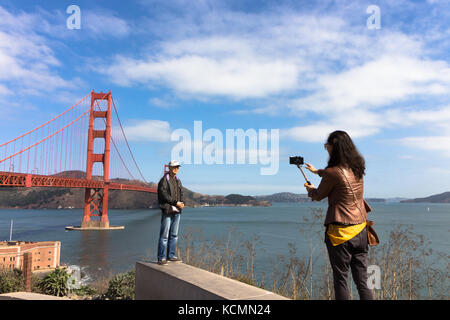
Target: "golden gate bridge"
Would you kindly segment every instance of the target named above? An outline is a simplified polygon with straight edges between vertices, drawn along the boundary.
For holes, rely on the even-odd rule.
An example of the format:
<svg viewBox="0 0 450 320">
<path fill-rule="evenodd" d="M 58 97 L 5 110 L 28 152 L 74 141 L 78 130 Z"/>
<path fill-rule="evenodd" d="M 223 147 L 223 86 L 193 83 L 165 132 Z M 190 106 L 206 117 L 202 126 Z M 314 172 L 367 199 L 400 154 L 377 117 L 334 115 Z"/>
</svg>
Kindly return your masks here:
<svg viewBox="0 0 450 320">
<path fill-rule="evenodd" d="M 149 187 L 136 162 L 123 130 L 111 92 L 103 93 L 91 92 L 67 110 L 47 122 L 24 134 L 0 145 L 0 186 L 25 187 L 48 187 L 85 188 L 84 207 L 84 214 L 81 225 L 81 229 L 106 229 L 110 228 L 107 210 L 108 206 L 108 191 L 113 189 L 157 193 L 154 188 Z"/>
</svg>

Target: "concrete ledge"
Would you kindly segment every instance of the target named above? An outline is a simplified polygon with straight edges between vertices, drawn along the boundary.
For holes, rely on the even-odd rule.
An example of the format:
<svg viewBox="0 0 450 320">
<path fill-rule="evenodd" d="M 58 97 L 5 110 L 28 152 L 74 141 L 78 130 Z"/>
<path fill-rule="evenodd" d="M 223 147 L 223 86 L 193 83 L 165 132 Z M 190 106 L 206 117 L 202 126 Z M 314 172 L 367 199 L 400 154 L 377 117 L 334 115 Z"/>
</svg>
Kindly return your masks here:
<svg viewBox="0 0 450 320">
<path fill-rule="evenodd" d="M 177 263 L 169 262 L 168 265 L 162 266 L 154 262 L 136 262 L 135 295 L 135 300 L 289 300 L 289 299 L 269 291 L 246 284 L 239 281 L 222 276 L 183 263 L 175 262 Z"/>
<path fill-rule="evenodd" d="M 0 294 L 0 300 L 71 300 L 68 298 L 62 297 L 58 297 L 54 296 L 41 294 L 28 292 L 11 292 L 13 293 Z"/>
</svg>

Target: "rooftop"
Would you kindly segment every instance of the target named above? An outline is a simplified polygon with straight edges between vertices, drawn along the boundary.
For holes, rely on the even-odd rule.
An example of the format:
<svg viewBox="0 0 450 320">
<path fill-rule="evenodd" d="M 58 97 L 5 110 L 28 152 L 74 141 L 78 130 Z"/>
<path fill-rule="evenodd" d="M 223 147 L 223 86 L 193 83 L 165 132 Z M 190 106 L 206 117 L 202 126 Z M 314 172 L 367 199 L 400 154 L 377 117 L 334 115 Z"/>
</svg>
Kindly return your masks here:
<svg viewBox="0 0 450 320">
<path fill-rule="evenodd" d="M 28 244 L 52 244 L 60 241 L 39 241 L 35 242 L 31 241 L 1 241 L 0 244 L 0 246 L 18 246 Z"/>
</svg>

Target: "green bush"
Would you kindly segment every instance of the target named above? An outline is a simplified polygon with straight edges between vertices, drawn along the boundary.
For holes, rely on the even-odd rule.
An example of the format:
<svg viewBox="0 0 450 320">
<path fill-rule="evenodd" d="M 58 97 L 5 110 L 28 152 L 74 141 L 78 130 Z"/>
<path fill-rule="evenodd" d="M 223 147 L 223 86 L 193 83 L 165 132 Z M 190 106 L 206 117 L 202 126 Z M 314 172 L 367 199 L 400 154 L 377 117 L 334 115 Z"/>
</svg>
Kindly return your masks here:
<svg viewBox="0 0 450 320">
<path fill-rule="evenodd" d="M 0 270 L 0 294 L 12 292 L 24 291 L 25 290 L 24 279 L 22 271 L 17 269 L 13 269 L 15 270 Z"/>
<path fill-rule="evenodd" d="M 69 293 L 69 289 L 67 283 L 70 276 L 64 269 L 60 268 L 56 268 L 56 269 L 45 276 L 37 285 L 40 292 L 44 294 L 58 296 L 65 296 Z"/>
<path fill-rule="evenodd" d="M 78 289 L 74 289 L 73 288 L 72 293 L 80 296 L 94 296 L 98 294 L 98 291 L 94 288 L 90 286 L 82 286 Z"/>
<path fill-rule="evenodd" d="M 135 274 L 134 270 L 121 274 L 115 276 L 110 280 L 108 289 L 104 295 L 104 298 L 112 300 L 133 300 L 135 296 Z"/>
</svg>

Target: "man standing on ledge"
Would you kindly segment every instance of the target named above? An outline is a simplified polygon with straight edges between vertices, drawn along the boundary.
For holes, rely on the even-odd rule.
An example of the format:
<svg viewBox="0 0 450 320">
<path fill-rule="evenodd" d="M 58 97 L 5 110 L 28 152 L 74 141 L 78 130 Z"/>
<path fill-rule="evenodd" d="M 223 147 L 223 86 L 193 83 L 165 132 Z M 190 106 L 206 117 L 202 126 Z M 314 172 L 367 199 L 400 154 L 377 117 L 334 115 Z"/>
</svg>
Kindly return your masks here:
<svg viewBox="0 0 450 320">
<path fill-rule="evenodd" d="M 181 212 L 184 207 L 182 187 L 181 181 L 176 176 L 180 167 L 179 161 L 173 160 L 169 163 L 169 172 L 165 173 L 158 184 L 158 199 L 159 205 L 162 211 L 161 224 L 158 246 L 158 264 L 163 265 L 167 265 L 167 261 L 182 261 L 176 256 L 176 252 L 178 237 L 178 232 Z"/>
</svg>

